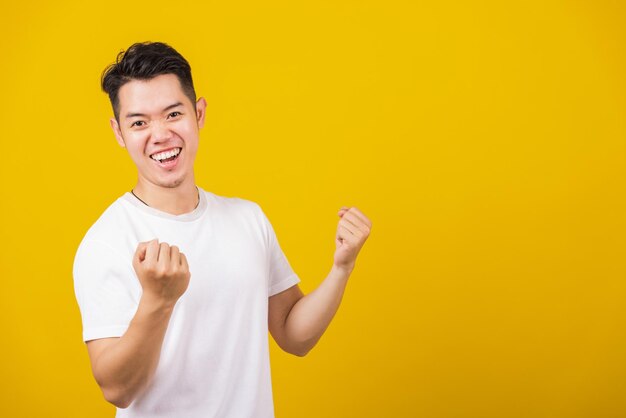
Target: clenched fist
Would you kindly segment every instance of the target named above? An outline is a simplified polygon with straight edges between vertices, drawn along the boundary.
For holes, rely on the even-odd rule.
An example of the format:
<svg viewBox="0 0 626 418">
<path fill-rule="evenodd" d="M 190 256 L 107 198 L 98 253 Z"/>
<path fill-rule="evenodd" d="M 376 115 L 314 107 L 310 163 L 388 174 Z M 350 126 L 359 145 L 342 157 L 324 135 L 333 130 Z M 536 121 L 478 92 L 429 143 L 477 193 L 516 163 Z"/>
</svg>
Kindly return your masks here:
<svg viewBox="0 0 626 418">
<path fill-rule="evenodd" d="M 133 261 L 133 266 L 142 287 L 144 295 L 153 299 L 173 306 L 188 287 L 190 276 L 189 267 L 185 255 L 179 251 L 178 247 L 159 242 L 155 240 L 139 243 L 136 250 Z"/>
<path fill-rule="evenodd" d="M 351 272 L 353 270 L 357 256 L 368 237 L 373 223 L 360 211 L 355 207 L 342 207 L 338 213 L 340 219 L 337 230 L 336 239 L 336 250 L 334 256 L 334 265 Z"/>
</svg>

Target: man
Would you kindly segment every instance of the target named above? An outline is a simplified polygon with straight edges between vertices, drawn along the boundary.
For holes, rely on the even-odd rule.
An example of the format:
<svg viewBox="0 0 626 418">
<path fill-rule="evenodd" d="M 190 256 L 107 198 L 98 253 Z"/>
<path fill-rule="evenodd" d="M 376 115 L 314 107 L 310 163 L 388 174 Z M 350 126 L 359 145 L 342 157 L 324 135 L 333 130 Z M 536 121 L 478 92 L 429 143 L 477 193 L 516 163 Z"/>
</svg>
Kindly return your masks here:
<svg viewBox="0 0 626 418">
<path fill-rule="evenodd" d="M 221 197 L 203 190 L 195 185 L 193 165 L 199 143 L 199 129 L 204 126 L 206 105 L 204 98 L 196 99 L 189 64 L 178 52 L 164 43 L 134 44 L 103 72 L 102 87 L 109 96 L 115 116 L 109 121 L 119 144 L 127 150 L 139 173 L 136 186 L 113 203 L 89 230 L 78 248 L 74 265 L 75 289 L 83 320 L 83 333 L 95 378 L 107 400 L 118 407 L 117 417 L 221 417 L 273 417 L 267 329 L 281 348 L 302 357 L 316 344 L 336 313 L 358 253 L 370 233 L 371 221 L 356 208 L 342 207 L 339 214 L 334 261 L 330 273 L 317 289 L 305 296 L 298 287 L 299 280 L 281 250 L 270 223 L 257 204 L 242 199 Z"/>
</svg>

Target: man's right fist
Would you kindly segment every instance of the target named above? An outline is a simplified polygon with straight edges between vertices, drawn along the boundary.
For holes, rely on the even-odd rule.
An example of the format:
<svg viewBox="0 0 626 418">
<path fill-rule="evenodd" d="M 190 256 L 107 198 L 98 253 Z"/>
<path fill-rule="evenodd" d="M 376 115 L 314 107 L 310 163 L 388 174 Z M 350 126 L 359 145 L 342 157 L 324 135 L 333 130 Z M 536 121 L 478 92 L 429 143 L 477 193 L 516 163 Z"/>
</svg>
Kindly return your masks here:
<svg viewBox="0 0 626 418">
<path fill-rule="evenodd" d="M 185 255 L 179 251 L 178 247 L 160 243 L 156 239 L 148 242 L 142 242 L 138 244 L 133 260 L 133 266 L 142 287 L 145 295 L 173 306 L 186 290 L 190 279 L 189 267 Z"/>
</svg>

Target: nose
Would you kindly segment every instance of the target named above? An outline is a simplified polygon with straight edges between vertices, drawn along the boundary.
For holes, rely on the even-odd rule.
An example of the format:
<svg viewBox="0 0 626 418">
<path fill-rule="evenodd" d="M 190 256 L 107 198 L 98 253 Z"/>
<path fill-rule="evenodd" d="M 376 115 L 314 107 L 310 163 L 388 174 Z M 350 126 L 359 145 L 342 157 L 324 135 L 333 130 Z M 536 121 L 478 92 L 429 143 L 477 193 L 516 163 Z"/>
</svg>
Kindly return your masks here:
<svg viewBox="0 0 626 418">
<path fill-rule="evenodd" d="M 160 143 L 165 142 L 171 138 L 172 134 L 164 122 L 160 121 L 156 121 L 153 125 L 152 134 L 153 139 L 155 143 Z"/>
</svg>

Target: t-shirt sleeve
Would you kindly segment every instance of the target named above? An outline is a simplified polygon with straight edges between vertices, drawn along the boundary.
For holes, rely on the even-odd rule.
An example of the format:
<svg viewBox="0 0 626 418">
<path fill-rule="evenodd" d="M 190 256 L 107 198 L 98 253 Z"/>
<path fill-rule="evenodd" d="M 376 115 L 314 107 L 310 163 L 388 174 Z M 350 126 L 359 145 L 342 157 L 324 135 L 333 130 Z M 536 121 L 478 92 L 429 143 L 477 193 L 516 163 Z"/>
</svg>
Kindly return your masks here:
<svg viewBox="0 0 626 418">
<path fill-rule="evenodd" d="M 141 287 L 132 267 L 132 260 L 105 243 L 95 240 L 85 239 L 78 248 L 73 267 L 74 285 L 75 292 L 82 318 L 84 341 L 112 337 L 119 337 L 123 335 L 135 313 L 141 296 Z"/>
<path fill-rule="evenodd" d="M 290 288 L 301 281 L 290 265 L 280 246 L 274 230 L 269 220 L 262 210 L 259 208 L 265 232 L 266 232 L 267 245 L 269 253 L 269 274 L 268 295 L 272 296 Z"/>
</svg>

